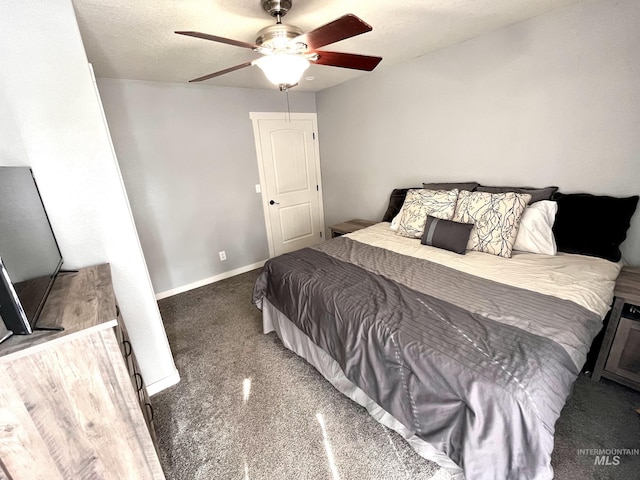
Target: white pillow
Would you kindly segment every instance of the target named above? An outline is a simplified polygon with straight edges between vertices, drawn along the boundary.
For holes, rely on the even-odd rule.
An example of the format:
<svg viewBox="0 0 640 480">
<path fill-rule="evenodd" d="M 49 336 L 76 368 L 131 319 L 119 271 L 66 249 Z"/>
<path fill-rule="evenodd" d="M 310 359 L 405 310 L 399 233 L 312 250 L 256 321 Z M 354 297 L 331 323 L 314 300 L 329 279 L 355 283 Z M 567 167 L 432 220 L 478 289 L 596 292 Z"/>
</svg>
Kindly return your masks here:
<svg viewBox="0 0 640 480">
<path fill-rule="evenodd" d="M 557 248 L 552 228 L 555 221 L 555 217 L 557 210 L 557 201 L 542 200 L 534 203 L 527 207 L 523 214 L 513 250 L 550 255 L 557 255 Z"/>
<path fill-rule="evenodd" d="M 390 229 L 397 231 L 400 221 L 401 220 L 403 211 L 404 203 L 397 215 L 393 218 L 390 227 Z"/>
</svg>

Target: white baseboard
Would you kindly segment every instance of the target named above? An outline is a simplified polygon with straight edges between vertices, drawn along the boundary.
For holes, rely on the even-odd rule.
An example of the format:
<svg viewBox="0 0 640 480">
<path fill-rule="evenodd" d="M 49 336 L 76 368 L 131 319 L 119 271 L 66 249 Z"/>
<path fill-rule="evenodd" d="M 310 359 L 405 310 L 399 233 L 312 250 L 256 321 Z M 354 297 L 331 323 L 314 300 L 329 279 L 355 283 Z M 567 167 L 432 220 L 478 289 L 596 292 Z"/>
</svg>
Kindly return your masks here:
<svg viewBox="0 0 640 480">
<path fill-rule="evenodd" d="M 172 374 L 166 377 L 147 386 L 147 393 L 151 396 L 176 384 L 180 381 L 180 377 L 179 373 L 176 369 Z"/>
<path fill-rule="evenodd" d="M 159 300 L 203 286 L 223 280 L 264 266 L 266 260 L 264 260 L 259 262 L 232 270 L 189 284 L 173 289 L 155 294 L 156 300 Z"/>
</svg>

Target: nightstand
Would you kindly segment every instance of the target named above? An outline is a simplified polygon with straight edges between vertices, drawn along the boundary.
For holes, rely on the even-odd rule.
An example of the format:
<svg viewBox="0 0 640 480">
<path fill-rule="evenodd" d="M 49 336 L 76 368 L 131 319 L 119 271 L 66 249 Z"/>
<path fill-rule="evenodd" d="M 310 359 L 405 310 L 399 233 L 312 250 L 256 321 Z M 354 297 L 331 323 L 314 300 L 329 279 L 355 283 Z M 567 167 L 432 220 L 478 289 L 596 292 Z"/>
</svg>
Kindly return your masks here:
<svg viewBox="0 0 640 480">
<path fill-rule="evenodd" d="M 379 222 L 365 220 L 361 219 L 353 219 L 348 221 L 333 225 L 329 227 L 331 234 L 331 238 L 336 237 L 362 229 L 378 223 Z"/>
<path fill-rule="evenodd" d="M 592 377 L 593 381 L 598 381 L 602 376 L 640 391 L 640 267 L 623 267 L 616 281 L 614 293 L 615 297 L 608 324 Z"/>
</svg>

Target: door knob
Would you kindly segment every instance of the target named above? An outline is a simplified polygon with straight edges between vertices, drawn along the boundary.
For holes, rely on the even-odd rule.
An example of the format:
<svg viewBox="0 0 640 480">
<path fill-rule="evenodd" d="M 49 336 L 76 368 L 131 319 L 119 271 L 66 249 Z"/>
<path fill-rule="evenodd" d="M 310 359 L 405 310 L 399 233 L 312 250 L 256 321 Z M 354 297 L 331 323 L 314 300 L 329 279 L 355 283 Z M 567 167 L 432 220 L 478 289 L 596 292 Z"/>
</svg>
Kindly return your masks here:
<svg viewBox="0 0 640 480">
<path fill-rule="evenodd" d="M 269 204 L 271 205 L 278 204 L 279 206 L 279 202 L 273 201 L 275 200 L 270 200 Z"/>
</svg>

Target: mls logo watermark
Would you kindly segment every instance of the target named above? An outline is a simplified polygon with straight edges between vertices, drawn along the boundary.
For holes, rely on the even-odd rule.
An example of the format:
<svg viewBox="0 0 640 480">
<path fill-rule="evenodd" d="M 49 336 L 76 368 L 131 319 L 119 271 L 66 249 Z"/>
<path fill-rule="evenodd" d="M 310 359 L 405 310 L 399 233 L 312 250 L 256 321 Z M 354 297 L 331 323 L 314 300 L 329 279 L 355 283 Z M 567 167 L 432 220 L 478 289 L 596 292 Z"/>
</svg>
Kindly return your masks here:
<svg viewBox="0 0 640 480">
<path fill-rule="evenodd" d="M 578 449 L 578 455 L 589 456 L 594 456 L 594 465 L 601 466 L 620 466 L 621 458 L 627 456 L 636 456 L 640 455 L 640 449 L 631 449 L 622 448 L 618 449 Z"/>
<path fill-rule="evenodd" d="M 620 455 L 614 455 L 613 456 L 607 455 L 597 455 L 595 457 L 594 464 L 597 465 L 616 466 L 620 464 Z"/>
</svg>

